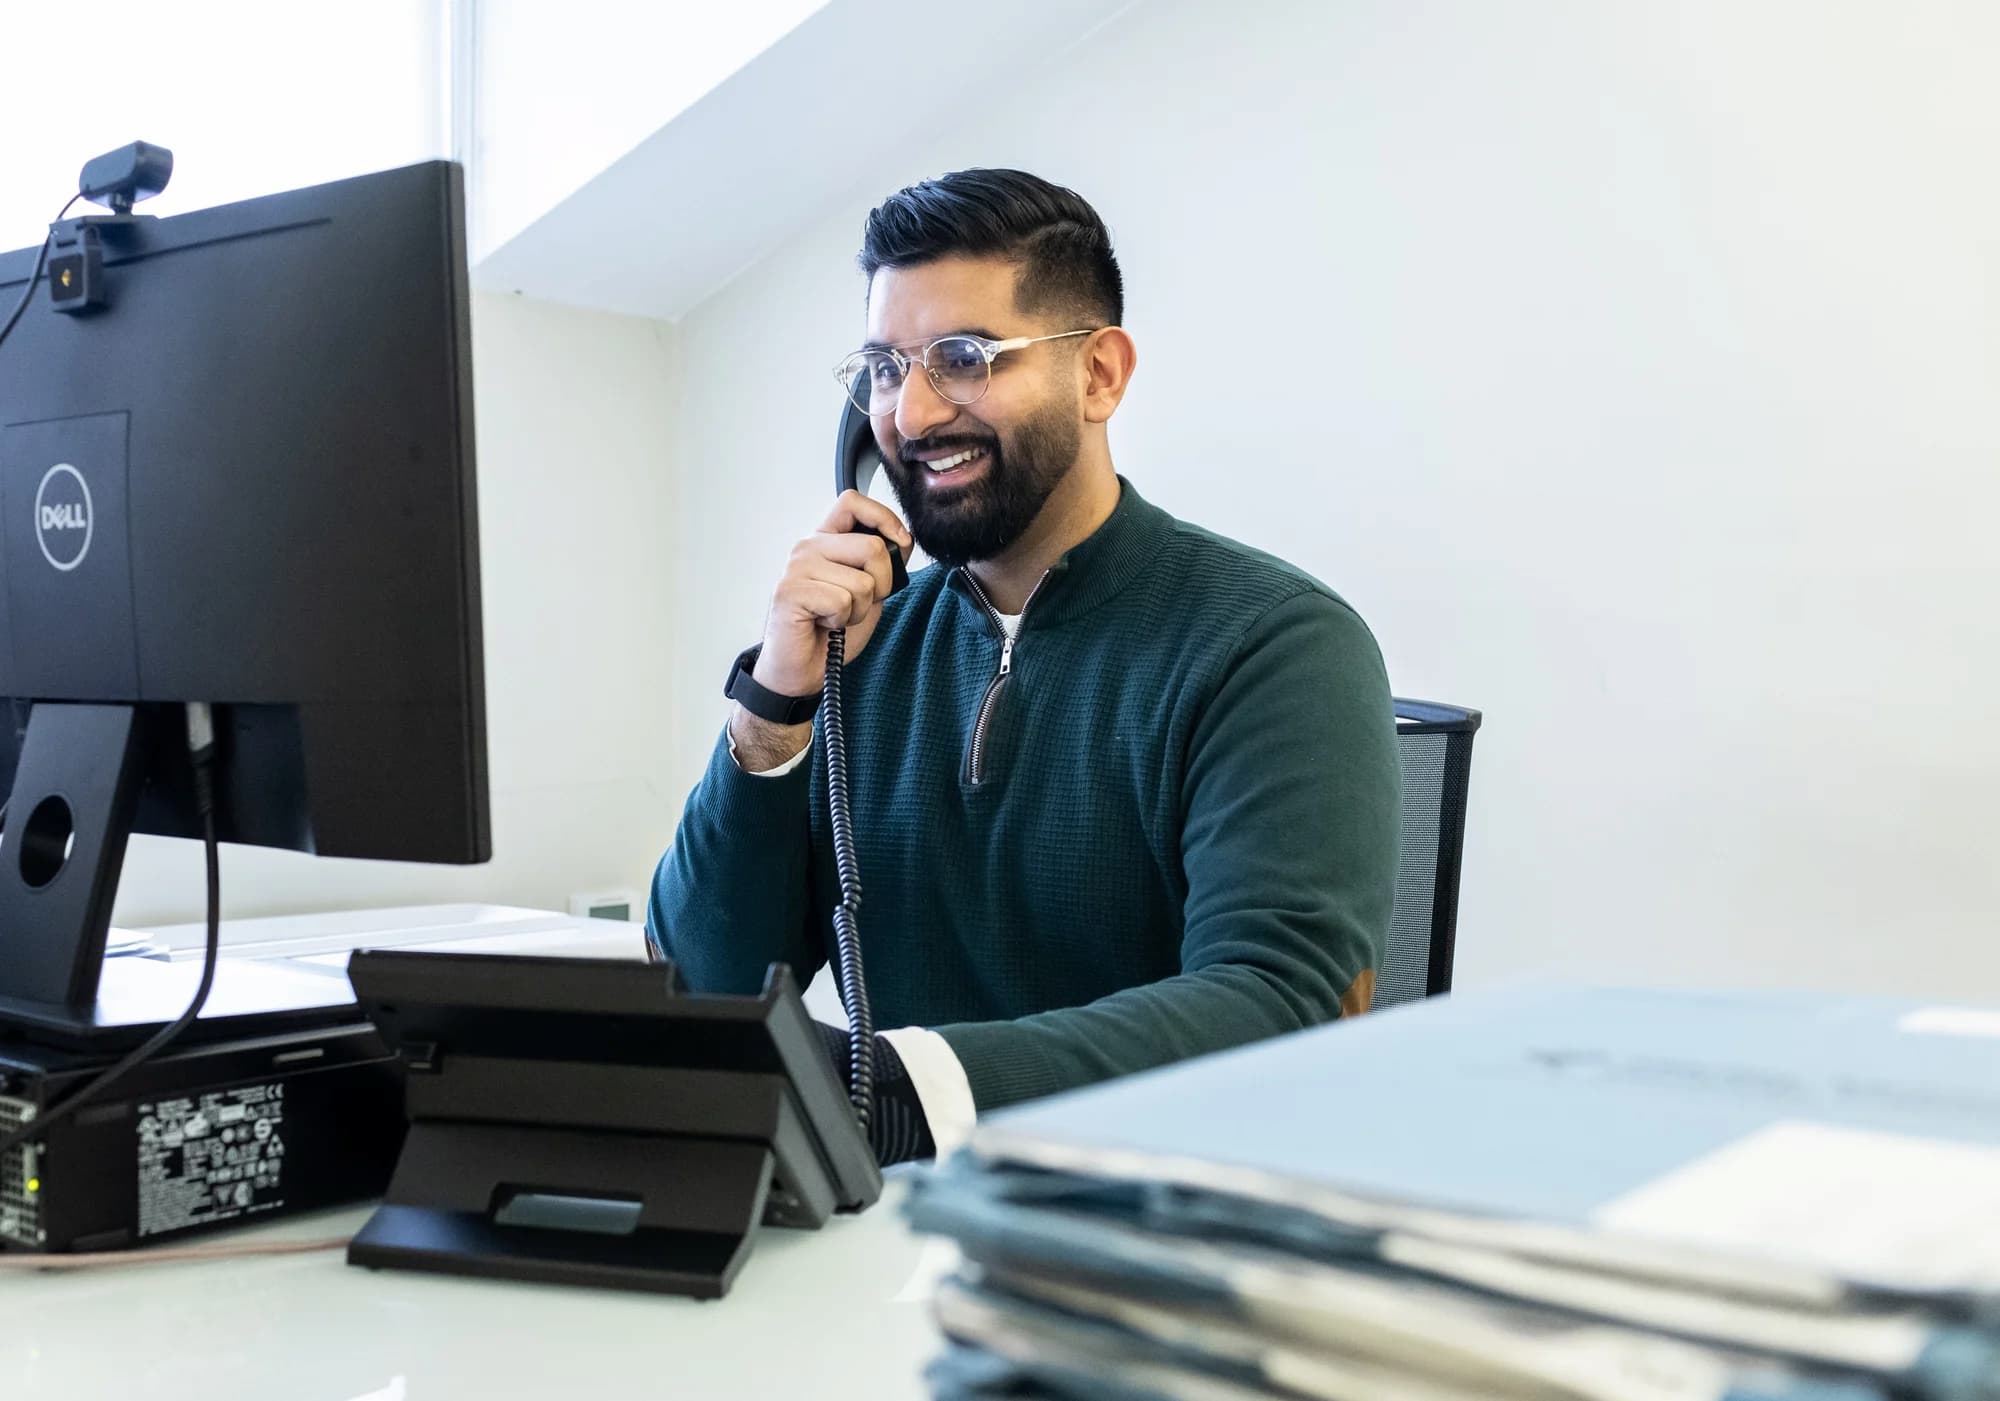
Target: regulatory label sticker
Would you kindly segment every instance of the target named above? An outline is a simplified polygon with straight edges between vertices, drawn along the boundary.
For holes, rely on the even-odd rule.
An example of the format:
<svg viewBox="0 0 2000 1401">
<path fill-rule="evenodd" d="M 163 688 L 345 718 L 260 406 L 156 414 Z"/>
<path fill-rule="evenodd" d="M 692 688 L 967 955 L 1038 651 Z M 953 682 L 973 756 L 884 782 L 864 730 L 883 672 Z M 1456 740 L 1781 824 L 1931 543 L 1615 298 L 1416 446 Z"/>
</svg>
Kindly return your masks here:
<svg viewBox="0 0 2000 1401">
<path fill-rule="evenodd" d="M 142 1237 L 262 1214 L 283 1206 L 285 1144 L 283 1082 L 253 1085 L 138 1105 L 138 1235 Z"/>
</svg>

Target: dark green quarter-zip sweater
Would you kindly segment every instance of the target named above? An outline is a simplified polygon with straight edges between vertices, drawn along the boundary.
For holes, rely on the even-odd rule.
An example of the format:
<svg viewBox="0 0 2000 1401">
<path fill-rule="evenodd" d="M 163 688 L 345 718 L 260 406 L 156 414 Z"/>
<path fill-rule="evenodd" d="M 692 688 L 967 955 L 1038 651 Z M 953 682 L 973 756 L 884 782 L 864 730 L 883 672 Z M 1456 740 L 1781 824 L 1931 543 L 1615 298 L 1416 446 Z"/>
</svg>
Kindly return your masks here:
<svg viewBox="0 0 2000 1401">
<path fill-rule="evenodd" d="M 1301 1028 L 1366 1007 L 1389 920 L 1399 827 L 1399 774 L 1389 687 L 1374 639 L 1352 608 L 1292 565 L 1168 516 L 1121 479 L 1121 500 L 1108 521 L 1051 569 L 1029 600 L 1013 645 L 967 573 L 932 565 L 886 602 L 879 626 L 845 678 L 865 969 L 877 1026 L 934 1026 L 961 1060 L 980 1111 Z M 789 962 L 802 986 L 828 961 L 837 891 L 827 814 L 821 730 L 809 761 L 778 777 L 744 774 L 720 739 L 658 871 L 647 918 L 651 934 L 697 991 L 755 993 L 771 961 Z"/>
</svg>

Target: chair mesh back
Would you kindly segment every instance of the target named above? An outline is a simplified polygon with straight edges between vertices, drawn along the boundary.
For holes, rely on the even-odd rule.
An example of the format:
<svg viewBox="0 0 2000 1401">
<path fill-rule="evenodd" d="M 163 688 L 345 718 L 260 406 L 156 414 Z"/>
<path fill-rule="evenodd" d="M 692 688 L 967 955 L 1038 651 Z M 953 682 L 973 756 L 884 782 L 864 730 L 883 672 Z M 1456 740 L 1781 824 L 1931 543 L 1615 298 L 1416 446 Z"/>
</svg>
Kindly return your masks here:
<svg viewBox="0 0 2000 1401">
<path fill-rule="evenodd" d="M 1379 1008 L 1424 998 L 1428 988 L 1437 878 L 1437 856 L 1449 734 L 1430 733 L 1400 736 L 1399 748 L 1402 765 L 1402 810 L 1399 861 L 1388 941 L 1377 978 L 1372 1007 Z"/>
<path fill-rule="evenodd" d="M 1372 1007 L 1381 1008 L 1418 1000 L 1450 990 L 1455 949 L 1455 931 L 1472 740 L 1483 719 L 1477 711 L 1419 701 L 1396 700 L 1402 805 L 1398 871 L 1388 940 L 1378 972 Z"/>
</svg>

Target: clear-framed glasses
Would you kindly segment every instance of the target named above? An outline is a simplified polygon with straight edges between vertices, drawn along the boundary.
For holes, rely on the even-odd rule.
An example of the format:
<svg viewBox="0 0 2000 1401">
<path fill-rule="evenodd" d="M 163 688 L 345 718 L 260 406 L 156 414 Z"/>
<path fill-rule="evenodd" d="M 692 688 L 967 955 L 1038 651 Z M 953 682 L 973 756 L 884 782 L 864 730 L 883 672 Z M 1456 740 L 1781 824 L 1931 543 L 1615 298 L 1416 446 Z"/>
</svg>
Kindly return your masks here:
<svg viewBox="0 0 2000 1401">
<path fill-rule="evenodd" d="M 992 361 L 1000 355 L 1042 342 L 1092 334 L 1098 327 L 1047 335 L 996 340 L 969 334 L 946 335 L 930 342 L 913 355 L 897 347 L 866 349 L 848 355 L 833 370 L 848 396 L 862 412 L 872 415 L 894 411 L 912 365 L 921 365 L 939 396 L 954 404 L 969 405 L 983 398 L 990 384 Z"/>
</svg>

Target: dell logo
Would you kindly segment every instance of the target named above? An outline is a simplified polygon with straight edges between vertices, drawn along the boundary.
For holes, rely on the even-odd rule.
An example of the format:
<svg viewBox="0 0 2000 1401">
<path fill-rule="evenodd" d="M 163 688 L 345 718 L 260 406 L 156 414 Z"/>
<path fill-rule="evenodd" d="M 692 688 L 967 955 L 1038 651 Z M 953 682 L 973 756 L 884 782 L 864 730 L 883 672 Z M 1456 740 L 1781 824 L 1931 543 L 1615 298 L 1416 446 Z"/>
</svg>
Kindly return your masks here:
<svg viewBox="0 0 2000 1401">
<path fill-rule="evenodd" d="M 33 518 L 41 551 L 50 564 L 59 571 L 68 572 L 78 567 L 87 555 L 94 531 L 92 500 L 87 483 L 76 467 L 67 463 L 57 463 L 44 474 L 36 498 Z"/>
</svg>

